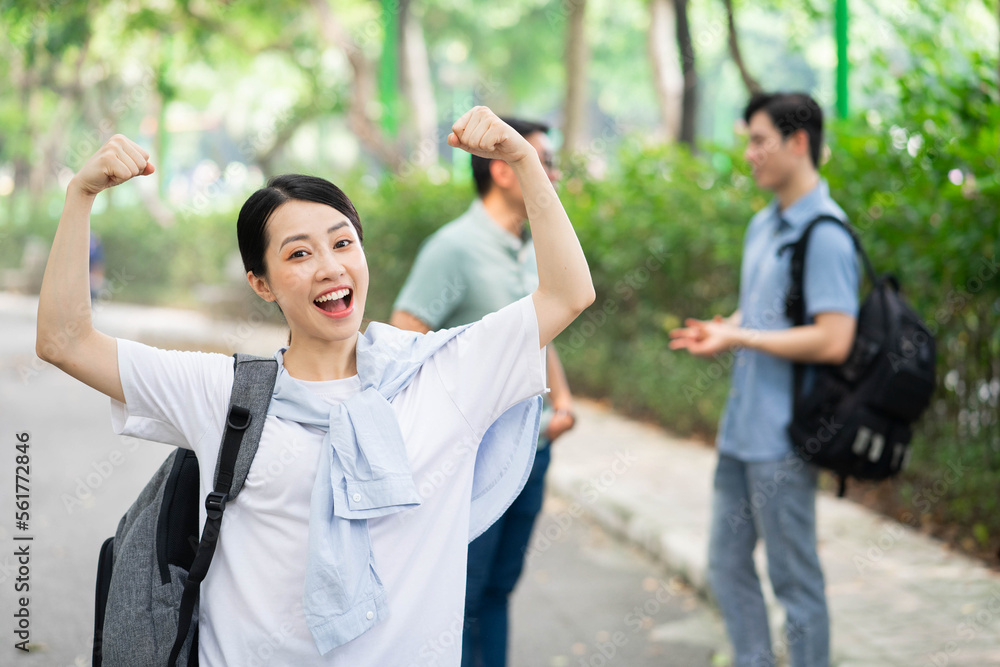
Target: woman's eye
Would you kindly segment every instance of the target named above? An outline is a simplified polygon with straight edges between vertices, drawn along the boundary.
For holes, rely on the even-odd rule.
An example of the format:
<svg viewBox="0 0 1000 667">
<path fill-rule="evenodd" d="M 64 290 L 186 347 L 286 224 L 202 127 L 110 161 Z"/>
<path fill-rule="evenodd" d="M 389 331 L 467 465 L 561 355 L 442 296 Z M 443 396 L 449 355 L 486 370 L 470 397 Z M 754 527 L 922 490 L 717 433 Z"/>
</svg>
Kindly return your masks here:
<svg viewBox="0 0 1000 667">
<path fill-rule="evenodd" d="M 294 252 L 289 255 L 289 259 L 295 259 L 300 257 L 304 257 L 306 253 L 307 252 L 303 250 L 299 250 Z"/>
<path fill-rule="evenodd" d="M 351 241 L 347 239 L 343 239 L 335 243 L 334 248 L 342 248 L 346 247 L 350 245 Z"/>
</svg>

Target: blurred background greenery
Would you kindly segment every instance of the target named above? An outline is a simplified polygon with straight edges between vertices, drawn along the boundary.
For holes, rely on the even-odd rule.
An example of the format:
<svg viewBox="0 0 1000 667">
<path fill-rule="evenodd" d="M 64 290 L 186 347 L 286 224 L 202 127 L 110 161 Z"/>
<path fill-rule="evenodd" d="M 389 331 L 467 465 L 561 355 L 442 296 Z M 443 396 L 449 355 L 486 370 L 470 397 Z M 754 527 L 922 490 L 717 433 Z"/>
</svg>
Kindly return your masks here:
<svg viewBox="0 0 1000 667">
<path fill-rule="evenodd" d="M 728 360 L 707 363 L 667 350 L 667 331 L 687 317 L 729 313 L 735 308 L 742 234 L 750 215 L 766 203 L 742 159 L 739 112 L 754 89 L 810 91 L 828 112 L 828 160 L 822 169 L 836 198 L 852 217 L 879 271 L 894 272 L 939 339 L 939 392 L 919 431 L 911 467 L 899 480 L 877 486 L 853 485 L 854 497 L 982 556 L 994 557 L 1000 544 L 1000 326 L 1000 116 L 998 0 L 590 0 L 479 2 L 468 0 L 314 0 L 307 2 L 120 1 L 0 3 L 0 279 L 5 290 L 36 290 L 69 177 L 112 133 L 124 132 L 150 149 L 157 174 L 99 198 L 92 226 L 104 242 L 110 290 L 103 298 L 204 308 L 221 316 L 241 317 L 251 303 L 236 253 L 234 216 L 243 200 L 270 175 L 288 171 L 314 172 L 342 184 L 362 214 L 373 281 L 366 316 L 385 320 L 422 238 L 466 208 L 473 193 L 467 158 L 443 142 L 452 121 L 473 104 L 551 123 L 563 158 L 561 192 L 591 262 L 599 300 L 557 343 L 575 389 L 682 434 L 712 439 L 727 390 Z M 943 483 L 949 464 L 964 470 L 955 484 Z"/>
</svg>

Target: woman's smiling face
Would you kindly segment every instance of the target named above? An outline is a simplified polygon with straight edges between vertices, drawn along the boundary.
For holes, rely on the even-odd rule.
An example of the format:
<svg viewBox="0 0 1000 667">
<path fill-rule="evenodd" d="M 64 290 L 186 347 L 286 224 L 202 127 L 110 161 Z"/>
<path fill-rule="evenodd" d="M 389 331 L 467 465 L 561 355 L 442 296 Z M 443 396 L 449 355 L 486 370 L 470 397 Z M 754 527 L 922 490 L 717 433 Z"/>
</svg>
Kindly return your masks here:
<svg viewBox="0 0 1000 667">
<path fill-rule="evenodd" d="M 293 341 L 302 342 L 309 338 L 321 341 L 345 340 L 358 332 L 363 315 L 369 280 L 366 258 L 355 228 L 344 214 L 328 205 L 300 200 L 289 200 L 274 210 L 266 225 L 267 243 L 265 258 L 267 276 L 261 289 L 254 288 L 264 298 L 278 303 L 289 325 Z"/>
</svg>

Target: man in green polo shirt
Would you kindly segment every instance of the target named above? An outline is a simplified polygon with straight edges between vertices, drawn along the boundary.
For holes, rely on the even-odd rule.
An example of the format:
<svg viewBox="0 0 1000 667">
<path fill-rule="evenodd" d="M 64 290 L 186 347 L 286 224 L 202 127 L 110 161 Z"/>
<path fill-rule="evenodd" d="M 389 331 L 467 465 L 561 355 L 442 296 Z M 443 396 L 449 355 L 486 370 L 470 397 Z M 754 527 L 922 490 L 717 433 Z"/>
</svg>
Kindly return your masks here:
<svg viewBox="0 0 1000 667">
<path fill-rule="evenodd" d="M 391 324 L 401 328 L 423 332 L 474 322 L 533 292 L 538 282 L 534 250 L 526 225 L 527 213 L 520 187 L 512 169 L 505 162 L 472 156 L 472 169 L 478 197 L 463 215 L 439 229 L 424 242 L 394 306 Z M 533 524 L 542 504 L 545 472 L 549 463 L 551 442 L 573 426 L 572 399 L 562 366 L 552 345 L 548 347 L 547 370 L 550 392 L 542 418 L 541 433 L 533 468 L 522 492 L 501 518 L 469 546 L 462 667 L 502 667 L 506 664 L 508 601 L 521 572 Z M 553 183 L 559 178 L 546 125 L 513 119 L 503 119 L 534 146 Z"/>
</svg>

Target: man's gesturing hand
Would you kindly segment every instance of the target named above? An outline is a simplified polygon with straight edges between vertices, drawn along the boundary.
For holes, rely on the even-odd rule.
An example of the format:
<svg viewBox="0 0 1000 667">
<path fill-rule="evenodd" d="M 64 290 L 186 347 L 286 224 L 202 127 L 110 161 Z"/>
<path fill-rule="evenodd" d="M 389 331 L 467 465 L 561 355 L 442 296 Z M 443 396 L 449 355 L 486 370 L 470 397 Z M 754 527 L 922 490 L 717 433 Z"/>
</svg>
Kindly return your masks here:
<svg viewBox="0 0 1000 667">
<path fill-rule="evenodd" d="M 695 356 L 710 357 L 730 349 L 739 344 L 738 333 L 738 328 L 730 324 L 722 316 L 716 315 L 710 322 L 688 318 L 685 322 L 685 327 L 672 330 L 669 334 L 671 339 L 669 347 L 674 350 L 686 349 Z"/>
<path fill-rule="evenodd" d="M 150 155 L 142 147 L 122 135 L 115 135 L 89 159 L 74 177 L 70 186 L 78 188 L 83 194 L 94 196 L 103 190 L 123 183 L 137 176 L 152 174 L 155 170 L 154 165 L 148 161 Z"/>
<path fill-rule="evenodd" d="M 477 106 L 467 112 L 455 122 L 447 139 L 449 145 L 487 159 L 498 159 L 512 164 L 536 152 L 527 140 L 505 123 L 488 108 L 483 106 Z"/>
</svg>

